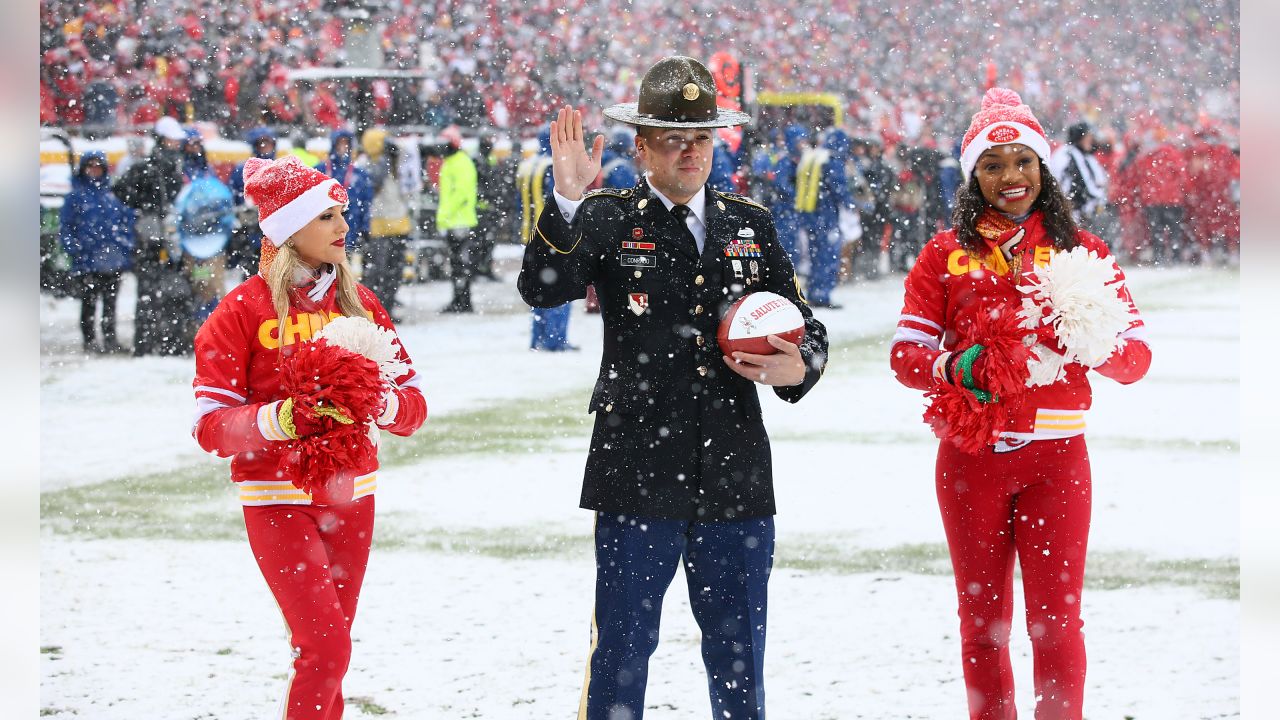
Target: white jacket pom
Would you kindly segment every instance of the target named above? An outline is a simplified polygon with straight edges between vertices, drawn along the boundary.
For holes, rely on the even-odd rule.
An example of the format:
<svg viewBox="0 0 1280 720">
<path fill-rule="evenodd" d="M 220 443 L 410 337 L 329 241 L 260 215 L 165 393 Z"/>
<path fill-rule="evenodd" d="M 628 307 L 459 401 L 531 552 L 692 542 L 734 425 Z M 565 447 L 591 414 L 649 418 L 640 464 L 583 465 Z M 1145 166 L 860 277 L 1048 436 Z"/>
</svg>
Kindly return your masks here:
<svg viewBox="0 0 1280 720">
<path fill-rule="evenodd" d="M 1066 363 L 1076 362 L 1092 368 L 1104 362 L 1125 343 L 1119 336 L 1133 321 L 1130 305 L 1118 293 L 1119 273 L 1114 261 L 1081 246 L 1068 251 L 1055 253 L 1048 263 L 1027 274 L 1028 284 L 1018 287 L 1024 294 L 1022 311 L 1023 327 L 1034 329 L 1041 325 L 1052 325 L 1056 336 L 1066 352 L 1060 355 L 1042 346 L 1033 349 L 1039 359 L 1029 361 L 1032 379 L 1042 381 L 1050 377 L 1061 378 Z"/>
</svg>

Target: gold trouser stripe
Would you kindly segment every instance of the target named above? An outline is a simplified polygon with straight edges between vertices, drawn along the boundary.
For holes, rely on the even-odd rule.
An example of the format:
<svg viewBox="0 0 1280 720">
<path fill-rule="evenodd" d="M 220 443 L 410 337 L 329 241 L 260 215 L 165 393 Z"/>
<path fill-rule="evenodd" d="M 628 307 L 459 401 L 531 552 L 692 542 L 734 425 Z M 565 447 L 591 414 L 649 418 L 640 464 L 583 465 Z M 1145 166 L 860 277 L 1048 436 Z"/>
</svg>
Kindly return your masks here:
<svg viewBox="0 0 1280 720">
<path fill-rule="evenodd" d="M 587 705 L 589 685 L 591 680 L 591 663 L 598 644 L 599 636 L 594 600 L 591 621 L 591 645 L 586 664 L 585 674 L 577 719 L 586 720 L 587 716 Z M 598 523 L 598 513 L 594 518 L 592 537 L 594 545 L 596 535 L 595 530 Z"/>
</svg>

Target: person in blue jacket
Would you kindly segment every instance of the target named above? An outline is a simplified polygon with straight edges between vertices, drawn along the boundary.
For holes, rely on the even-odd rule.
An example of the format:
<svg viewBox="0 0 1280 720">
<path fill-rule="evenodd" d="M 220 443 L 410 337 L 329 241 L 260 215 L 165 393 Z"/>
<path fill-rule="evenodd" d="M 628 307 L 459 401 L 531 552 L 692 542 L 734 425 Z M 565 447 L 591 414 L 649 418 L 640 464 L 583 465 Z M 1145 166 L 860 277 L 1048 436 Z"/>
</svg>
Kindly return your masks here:
<svg viewBox="0 0 1280 720">
<path fill-rule="evenodd" d="M 737 165 L 736 160 L 729 151 L 724 142 L 717 134 L 714 138 L 711 174 L 707 183 L 712 189 L 722 192 L 738 192 L 738 188 L 733 178 Z"/>
<path fill-rule="evenodd" d="M 108 162 L 103 152 L 91 151 L 84 154 L 60 212 L 60 242 L 71 263 L 70 273 L 81 301 L 80 325 L 85 353 L 122 353 L 126 350 L 117 342 L 116 309 L 118 290 L 123 272 L 131 268 L 131 259 L 135 243 L 134 230 L 136 211 L 123 204 L 111 190 Z M 99 299 L 101 303 L 100 325 L 101 345 L 97 343 L 95 321 Z"/>
<path fill-rule="evenodd" d="M 796 191 L 796 173 L 807 142 L 808 130 L 801 125 L 791 124 L 784 129 L 783 136 L 785 152 L 774 164 L 774 197 L 777 203 L 770 207 L 774 221 L 778 240 L 791 259 L 794 266 L 798 268 L 800 259 L 797 245 L 799 228 L 797 213 L 795 209 Z"/>
<path fill-rule="evenodd" d="M 602 187 L 623 189 L 634 187 L 638 182 L 639 178 L 631 151 L 634 146 L 633 134 L 623 130 L 616 130 L 610 136 L 601 158 L 602 164 L 601 170 L 603 177 Z"/>
<path fill-rule="evenodd" d="M 551 157 L 550 126 L 542 129 L 538 136 L 539 152 L 537 156 L 525 159 L 517 171 L 517 188 L 523 216 L 530 219 L 527 235 L 521 239 L 526 243 L 530 241 L 539 216 L 548 203 L 555 212 L 555 203 L 551 202 L 554 185 Z M 530 349 L 537 351 L 559 352 L 579 349 L 570 344 L 567 337 L 573 302 L 568 302 L 551 308 L 531 307 L 532 316 Z"/>
<path fill-rule="evenodd" d="M 849 186 L 847 168 L 850 159 L 852 142 L 847 133 L 836 127 L 827 134 L 820 157 L 820 166 L 814 169 L 818 183 L 816 200 L 806 228 L 809 234 L 808 253 L 810 263 L 806 293 L 810 305 L 815 307 L 840 308 L 831 299 L 831 294 L 837 284 L 843 240 L 839 220 L 841 210 L 856 212 L 856 205 Z"/>
<path fill-rule="evenodd" d="M 202 140 L 195 130 L 189 130 L 183 149 L 183 172 L 185 184 L 174 201 L 172 214 L 184 266 L 190 283 L 194 307 L 184 332 L 193 336 L 196 328 L 215 308 L 225 292 L 226 253 L 234 230 L 233 192 L 218 177 L 208 162 Z"/>
<path fill-rule="evenodd" d="M 245 140 L 250 145 L 252 157 L 273 161 L 276 157 L 277 145 L 277 135 L 270 127 L 259 126 L 249 130 L 245 136 Z M 230 174 L 228 183 L 233 193 L 234 202 L 237 208 L 245 206 L 244 187 L 244 162 L 237 165 Z"/>
<path fill-rule="evenodd" d="M 330 139 L 330 150 L 328 158 L 317 165 L 317 169 L 340 182 L 348 192 L 349 207 L 345 215 L 349 228 L 346 245 L 349 252 L 359 248 L 362 240 L 367 237 L 370 229 L 371 219 L 370 211 L 373 198 L 372 182 L 367 172 L 355 164 L 353 155 L 355 136 L 351 130 L 340 129 L 333 132 Z"/>
<path fill-rule="evenodd" d="M 238 227 L 227 250 L 227 267 L 239 268 L 249 276 L 257 272 L 257 260 L 263 234 L 258 224 L 258 214 L 256 208 L 247 205 L 244 194 L 244 162 L 232 169 L 228 184 L 232 192 L 234 205 L 238 221 Z M 275 160 L 277 151 L 277 135 L 270 127 L 259 126 L 249 130 L 244 138 L 250 146 L 253 157 L 266 160 Z"/>
</svg>

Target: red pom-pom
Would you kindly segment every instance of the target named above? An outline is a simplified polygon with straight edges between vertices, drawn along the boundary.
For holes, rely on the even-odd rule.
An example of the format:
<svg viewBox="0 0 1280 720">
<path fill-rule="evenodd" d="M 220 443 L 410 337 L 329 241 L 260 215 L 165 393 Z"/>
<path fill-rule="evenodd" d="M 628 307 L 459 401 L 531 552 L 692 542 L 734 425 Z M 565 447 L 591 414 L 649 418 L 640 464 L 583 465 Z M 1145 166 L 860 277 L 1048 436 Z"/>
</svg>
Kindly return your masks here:
<svg viewBox="0 0 1280 720">
<path fill-rule="evenodd" d="M 995 443 L 1008 421 L 1012 409 L 1004 401 L 982 404 L 970 391 L 948 384 L 941 384 L 926 394 L 932 399 L 923 416 L 937 437 L 953 443 L 964 452 L 975 455 Z"/>
<path fill-rule="evenodd" d="M 986 91 L 981 106 L 983 110 L 996 106 L 1018 106 L 1023 104 L 1022 100 L 1017 92 L 1010 89 L 998 87 L 994 87 Z"/>
<path fill-rule="evenodd" d="M 975 373 L 976 384 L 996 396 L 993 402 L 983 404 L 968 390 L 946 383 L 941 384 L 926 393 L 931 402 L 924 414 L 924 418 L 939 439 L 948 440 L 967 453 L 977 454 L 996 441 L 1025 395 L 1030 351 L 1023 339 L 1028 331 L 1019 327 L 1020 319 L 1015 308 L 991 307 L 976 312 L 960 352 L 976 343 L 983 346 L 980 371 Z"/>
<path fill-rule="evenodd" d="M 356 422 L 365 422 L 376 414 L 381 397 L 383 382 L 376 362 L 321 339 L 299 345 L 286 355 L 281 365 L 281 387 L 285 393 L 295 398 L 295 409 L 301 407 L 314 416 L 317 407 L 332 407 Z M 328 423 L 335 424 L 336 420 L 327 417 Z"/>
<path fill-rule="evenodd" d="M 367 466 L 376 455 L 376 448 L 370 435 L 368 422 L 381 410 L 383 381 L 376 362 L 321 339 L 293 347 L 281 363 L 281 386 L 283 391 L 294 399 L 294 412 L 307 414 L 322 426 L 322 431 L 290 442 L 278 469 L 284 477 L 290 477 L 296 487 L 311 493 L 316 504 L 331 504 L 351 499 L 356 468 Z M 334 410 L 353 422 L 344 423 L 331 415 Z"/>
</svg>

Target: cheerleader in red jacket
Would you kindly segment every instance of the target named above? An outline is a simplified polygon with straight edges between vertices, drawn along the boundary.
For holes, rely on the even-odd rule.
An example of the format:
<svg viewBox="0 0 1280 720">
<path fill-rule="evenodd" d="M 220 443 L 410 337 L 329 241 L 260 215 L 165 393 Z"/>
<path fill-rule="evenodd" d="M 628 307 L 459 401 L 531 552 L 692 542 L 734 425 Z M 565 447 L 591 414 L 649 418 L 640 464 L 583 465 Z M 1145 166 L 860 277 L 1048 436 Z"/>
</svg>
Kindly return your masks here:
<svg viewBox="0 0 1280 720">
<path fill-rule="evenodd" d="M 1028 630 L 1033 648 L 1037 720 L 1081 719 L 1085 656 L 1080 610 L 1091 502 L 1090 466 L 1083 434 L 1090 401 L 1089 370 L 1126 384 L 1142 378 L 1150 363 L 1150 351 L 1142 337 L 1142 323 L 1117 268 L 1113 269 L 1120 300 L 1120 347 L 1093 368 L 1069 362 L 1052 382 L 1029 388 L 986 442 L 965 450 L 949 439 L 940 443 L 936 467 L 936 487 L 958 594 L 964 675 L 971 719 L 1012 720 L 1016 715 L 1008 642 L 1011 627 L 1014 560 L 1021 564 Z M 1103 258 L 1110 258 L 1103 241 L 1073 225 L 1069 203 L 1046 168 L 1050 148 L 1043 129 L 1015 92 L 997 88 L 988 91 L 962 142 L 961 163 L 969 181 L 958 190 L 952 228 L 930 239 L 905 281 L 905 301 L 891 351 L 891 365 L 902 384 L 935 394 L 943 384 L 962 385 L 977 396 L 1001 368 L 987 367 L 989 356 L 973 339 L 976 315 L 1001 307 L 1015 313 L 1021 308 L 1027 273 L 1046 265 L 1056 253 L 1082 246 Z M 1062 349 L 1050 325 L 1036 331 L 1041 343 Z"/>
<path fill-rule="evenodd" d="M 280 717 L 290 720 L 336 720 L 343 715 L 342 681 L 351 657 L 351 627 L 371 545 L 377 468 L 376 453 L 326 485 L 303 491 L 280 463 L 291 442 L 325 430 L 323 419 L 294 404 L 281 388 L 281 361 L 331 320 L 342 316 L 361 316 L 394 333 L 389 315 L 373 293 L 354 281 L 345 253 L 347 194 L 338 182 L 290 157 L 274 161 L 251 159 L 246 166 L 246 193 L 258 207 L 263 239 L 259 272 L 226 295 L 195 337 L 197 415 L 193 432 L 202 449 L 231 459 L 231 476 L 238 487 L 250 546 L 287 624 L 294 659 Z M 408 369 L 385 388 L 383 399 L 369 398 L 384 409 L 376 418 L 377 427 L 407 437 L 422 425 L 427 412 L 418 377 L 401 345 L 397 358 Z"/>
</svg>

